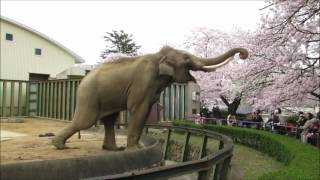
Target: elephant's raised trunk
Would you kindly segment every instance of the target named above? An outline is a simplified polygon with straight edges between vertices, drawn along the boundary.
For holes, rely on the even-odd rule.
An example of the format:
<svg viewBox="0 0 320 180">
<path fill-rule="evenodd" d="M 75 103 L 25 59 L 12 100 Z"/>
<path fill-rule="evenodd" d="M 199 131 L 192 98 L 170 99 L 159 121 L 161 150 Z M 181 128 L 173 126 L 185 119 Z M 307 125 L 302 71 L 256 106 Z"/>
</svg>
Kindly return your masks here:
<svg viewBox="0 0 320 180">
<path fill-rule="evenodd" d="M 236 53 L 240 53 L 240 55 L 239 55 L 241 59 L 246 59 L 248 56 L 248 52 L 246 49 L 242 48 L 234 48 L 219 56 L 214 58 L 199 58 L 195 56 L 192 56 L 192 60 L 196 62 L 200 62 L 202 65 L 202 67 L 198 70 L 202 70 L 208 72 L 216 70 L 218 68 L 223 66 L 228 63 L 231 59 L 230 57 L 233 57 Z"/>
</svg>

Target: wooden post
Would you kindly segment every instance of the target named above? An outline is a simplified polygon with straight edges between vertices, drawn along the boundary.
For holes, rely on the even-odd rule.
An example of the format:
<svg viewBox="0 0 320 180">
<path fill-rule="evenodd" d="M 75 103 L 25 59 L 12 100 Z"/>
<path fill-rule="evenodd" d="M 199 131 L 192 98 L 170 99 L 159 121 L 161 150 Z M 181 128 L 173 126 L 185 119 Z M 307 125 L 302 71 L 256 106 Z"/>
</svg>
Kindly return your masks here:
<svg viewBox="0 0 320 180">
<path fill-rule="evenodd" d="M 10 99 L 10 115 L 11 117 L 14 116 L 14 100 L 15 90 L 14 92 L 15 86 L 15 82 L 13 81 L 9 82 L 11 83 L 11 92 L 10 96 L 11 94 Z"/>
<path fill-rule="evenodd" d="M 229 166 L 231 161 L 231 157 L 233 156 L 231 156 L 227 158 L 223 161 L 220 174 L 220 179 L 227 179 L 227 175 L 229 170 Z"/>
<path fill-rule="evenodd" d="M 76 81 L 72 81 L 71 92 L 71 118 L 70 119 L 72 120 L 74 114 L 75 108 L 75 91 Z"/>
<path fill-rule="evenodd" d="M 30 82 L 27 82 L 26 85 L 26 95 L 25 104 L 26 102 L 25 106 L 26 116 L 29 116 L 29 105 L 30 101 L 29 103 L 30 97 L 30 90 L 31 86 Z"/>
<path fill-rule="evenodd" d="M 169 144 L 170 144 L 171 130 L 172 129 L 168 128 L 168 132 L 167 137 L 165 141 L 164 151 L 163 158 L 164 160 L 167 159 Z"/>
<path fill-rule="evenodd" d="M 37 116 L 40 116 L 41 106 L 41 86 L 40 82 L 35 83 L 37 84 Z"/>
<path fill-rule="evenodd" d="M 61 114 L 61 89 L 62 87 L 61 82 L 57 82 L 57 114 L 56 118 L 59 119 L 62 117 L 60 116 Z"/>
<path fill-rule="evenodd" d="M 3 94 L 2 98 L 3 96 L 2 100 L 3 98 L 2 105 L 2 116 L 5 117 L 6 117 L 6 100 L 7 96 L 6 98 L 7 92 L 7 81 L 3 81 Z"/>
<path fill-rule="evenodd" d="M 224 165 L 224 161 L 222 162 L 221 162 L 217 164 L 216 165 L 214 175 L 214 180 L 220 180 L 223 174 L 221 174 L 222 170 L 223 166 L 224 167 L 223 163 Z M 222 142 L 220 139 L 219 148 L 220 149 L 222 149 L 224 146 L 223 140 Z"/>
<path fill-rule="evenodd" d="M 183 162 L 187 161 L 187 160 L 189 153 L 189 142 L 191 133 L 187 131 L 185 135 L 185 140 L 182 152 L 182 157 L 181 162 Z"/>
<path fill-rule="evenodd" d="M 46 82 L 45 85 L 46 89 L 45 87 L 46 91 L 45 90 L 46 95 L 46 102 L 45 100 L 46 106 L 45 117 L 49 117 L 49 107 L 51 102 L 50 101 L 50 96 L 49 91 L 50 89 L 49 82 Z"/>
<path fill-rule="evenodd" d="M 50 116 L 49 114 L 50 118 L 53 118 L 53 114 L 54 104 L 54 82 L 51 82 L 50 85 Z"/>
<path fill-rule="evenodd" d="M 41 98 L 41 115 L 39 115 L 43 117 L 45 112 L 45 92 L 44 94 L 45 90 L 44 91 L 45 87 L 44 82 L 42 82 L 40 83 L 41 91 L 40 90 Z"/>
<path fill-rule="evenodd" d="M 18 114 L 17 112 L 18 116 L 21 116 L 22 112 L 21 108 L 22 106 L 22 83 L 21 80 L 18 84 Z"/>
<path fill-rule="evenodd" d="M 148 134 L 148 127 L 145 127 L 145 134 Z M 118 130 L 120 128 L 119 126 Z"/>
<path fill-rule="evenodd" d="M 58 82 L 54 82 L 54 98 L 53 102 L 54 101 L 53 105 L 54 111 L 53 109 L 54 115 L 53 117 L 57 119 L 58 117 L 58 103 L 57 105 L 58 101 Z"/>
<path fill-rule="evenodd" d="M 200 159 L 206 156 L 206 150 L 207 144 L 208 136 L 204 135 L 202 139 L 202 144 L 199 154 L 199 159 Z"/>
<path fill-rule="evenodd" d="M 65 114 L 66 116 L 66 81 L 63 81 L 62 84 L 63 84 L 62 89 L 62 119 L 64 119 L 65 121 L 66 117 Z"/>
<path fill-rule="evenodd" d="M 200 159 L 206 156 L 207 153 L 206 152 L 207 144 L 208 136 L 204 135 L 202 139 L 202 144 L 199 154 L 199 159 Z M 209 178 L 211 168 L 208 170 L 200 171 L 198 174 L 198 180 L 204 180 L 208 179 L 208 176 Z"/>
<path fill-rule="evenodd" d="M 198 180 L 205 180 L 209 179 L 211 167 L 210 169 L 202 171 L 201 170 L 198 174 Z"/>
</svg>

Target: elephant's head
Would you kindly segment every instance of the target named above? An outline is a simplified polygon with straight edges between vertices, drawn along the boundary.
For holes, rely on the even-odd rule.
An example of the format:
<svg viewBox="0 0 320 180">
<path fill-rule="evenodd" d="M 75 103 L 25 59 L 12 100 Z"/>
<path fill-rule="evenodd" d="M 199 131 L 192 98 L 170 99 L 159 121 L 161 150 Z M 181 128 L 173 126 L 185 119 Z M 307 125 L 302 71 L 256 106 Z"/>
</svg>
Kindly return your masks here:
<svg viewBox="0 0 320 180">
<path fill-rule="evenodd" d="M 189 81 L 194 81 L 195 83 L 195 78 L 190 74 L 190 70 L 194 71 L 198 71 L 211 72 L 220 67 L 228 63 L 231 59 L 230 57 L 234 56 L 236 53 L 240 53 L 240 58 L 245 60 L 248 56 L 248 51 L 243 48 L 236 48 L 232 49 L 221 55 L 217 57 L 211 58 L 203 58 L 197 57 L 186 52 L 181 51 L 174 49 L 170 47 L 163 47 L 158 54 L 160 55 L 159 66 L 159 75 L 169 76 L 176 82 L 181 83 L 185 83 Z"/>
</svg>

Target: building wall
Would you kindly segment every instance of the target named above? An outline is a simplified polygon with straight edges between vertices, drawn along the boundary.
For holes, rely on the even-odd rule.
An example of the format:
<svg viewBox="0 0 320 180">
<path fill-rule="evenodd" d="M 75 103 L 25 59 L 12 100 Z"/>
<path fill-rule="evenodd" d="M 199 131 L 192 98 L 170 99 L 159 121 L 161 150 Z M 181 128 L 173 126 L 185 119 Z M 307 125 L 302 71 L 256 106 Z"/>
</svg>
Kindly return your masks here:
<svg viewBox="0 0 320 180">
<path fill-rule="evenodd" d="M 186 113 L 187 111 L 186 119 L 191 119 L 195 118 L 196 114 L 199 114 L 200 112 L 200 86 L 198 84 L 191 82 L 188 83 L 188 88 L 187 95 L 186 97 L 188 101 L 187 104 Z"/>
<path fill-rule="evenodd" d="M 29 73 L 49 74 L 51 78 L 54 77 L 60 72 L 75 64 L 75 60 L 72 56 L 62 49 L 53 44 L 39 36 L 35 34 L 13 24 L 1 19 L 1 66 L 0 79 L 29 80 Z M 6 40 L 6 33 L 13 34 L 13 41 Z M 43 51 L 41 55 L 35 55 L 35 48 L 39 48 Z"/>
<path fill-rule="evenodd" d="M 185 119 L 187 114 L 186 110 L 187 102 L 186 95 L 185 97 L 188 88 L 187 84 L 183 84 L 173 83 L 173 84 L 165 89 L 161 94 L 160 100 L 161 108 L 160 112 L 159 113 L 161 122 L 162 121 L 168 121 L 181 119 Z"/>
</svg>

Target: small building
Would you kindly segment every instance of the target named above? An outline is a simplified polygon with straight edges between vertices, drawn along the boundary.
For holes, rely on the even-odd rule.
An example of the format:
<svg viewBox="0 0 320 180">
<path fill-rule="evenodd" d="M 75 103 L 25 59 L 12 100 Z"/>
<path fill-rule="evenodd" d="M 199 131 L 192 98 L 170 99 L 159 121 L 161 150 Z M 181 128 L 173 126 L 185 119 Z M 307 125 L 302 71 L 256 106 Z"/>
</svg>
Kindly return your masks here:
<svg viewBox="0 0 320 180">
<path fill-rule="evenodd" d="M 79 65 L 68 68 L 61 72 L 56 75 L 56 79 L 80 79 L 84 77 L 85 75 L 95 68 L 96 65 L 82 65 L 78 66 Z"/>
<path fill-rule="evenodd" d="M 80 56 L 56 41 L 45 35 L 31 28 L 8 18 L 1 16 L 0 20 L 1 30 L 1 60 L 0 79 L 17 80 L 46 80 L 50 78 L 55 78 L 56 75 L 62 71 L 76 64 L 83 63 L 84 61 Z"/>
</svg>

